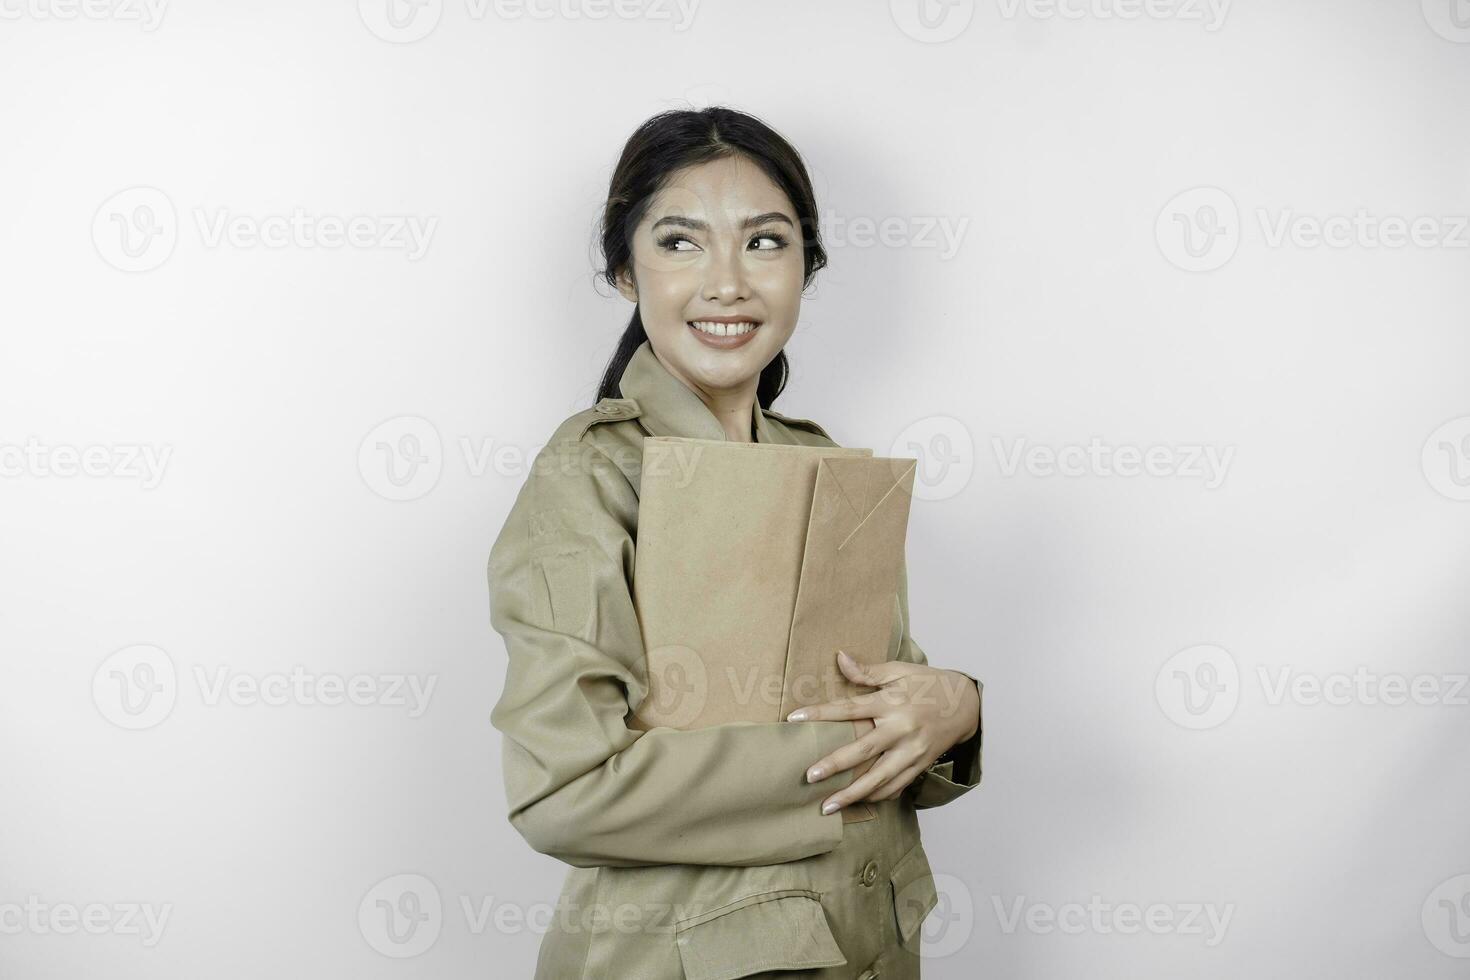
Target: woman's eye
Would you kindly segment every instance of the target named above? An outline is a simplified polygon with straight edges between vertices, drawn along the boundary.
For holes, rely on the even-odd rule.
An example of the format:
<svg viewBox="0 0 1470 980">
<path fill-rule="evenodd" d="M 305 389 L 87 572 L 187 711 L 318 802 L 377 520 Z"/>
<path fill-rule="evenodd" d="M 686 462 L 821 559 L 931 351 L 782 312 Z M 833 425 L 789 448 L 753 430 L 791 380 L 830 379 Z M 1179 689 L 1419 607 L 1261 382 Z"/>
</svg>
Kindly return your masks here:
<svg viewBox="0 0 1470 980">
<path fill-rule="evenodd" d="M 783 235 L 776 233 L 770 233 L 754 236 L 751 240 L 751 246 L 753 250 L 762 251 L 773 251 L 785 248 L 789 243 Z M 696 250 L 700 247 L 682 234 L 670 234 L 656 240 L 656 244 L 661 248 L 667 251 L 689 251 Z"/>
</svg>

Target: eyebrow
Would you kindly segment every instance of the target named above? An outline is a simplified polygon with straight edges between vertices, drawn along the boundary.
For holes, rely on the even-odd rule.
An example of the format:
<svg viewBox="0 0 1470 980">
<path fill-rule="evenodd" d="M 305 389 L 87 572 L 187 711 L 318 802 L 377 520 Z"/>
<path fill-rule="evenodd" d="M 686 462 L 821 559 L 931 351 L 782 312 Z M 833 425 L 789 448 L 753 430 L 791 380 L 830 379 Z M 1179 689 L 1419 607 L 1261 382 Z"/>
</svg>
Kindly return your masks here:
<svg viewBox="0 0 1470 980">
<path fill-rule="evenodd" d="M 700 219 L 677 215 L 670 215 L 661 218 L 653 224 L 651 230 L 655 230 L 664 225 L 675 225 L 687 227 L 699 231 L 707 231 L 709 227 L 708 223 Z M 744 219 L 741 223 L 740 228 L 747 228 L 775 221 L 781 221 L 794 227 L 792 220 L 784 213 L 777 211 L 771 211 Z"/>
</svg>

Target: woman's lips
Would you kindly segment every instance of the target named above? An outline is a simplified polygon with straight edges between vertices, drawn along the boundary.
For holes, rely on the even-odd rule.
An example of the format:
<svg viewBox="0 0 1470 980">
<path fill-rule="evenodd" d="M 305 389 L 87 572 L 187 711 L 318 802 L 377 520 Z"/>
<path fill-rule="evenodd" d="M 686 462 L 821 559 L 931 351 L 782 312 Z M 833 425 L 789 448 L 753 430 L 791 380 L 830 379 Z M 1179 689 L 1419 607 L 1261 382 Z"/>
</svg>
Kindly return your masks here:
<svg viewBox="0 0 1470 980">
<path fill-rule="evenodd" d="M 761 324 L 749 321 L 734 323 L 723 323 L 716 321 L 690 321 L 685 324 L 703 344 L 714 348 L 724 350 L 737 348 L 752 340 Z M 742 329 L 743 333 L 727 333 L 723 335 L 708 332 L 700 326 L 711 329 L 732 331 Z"/>
</svg>

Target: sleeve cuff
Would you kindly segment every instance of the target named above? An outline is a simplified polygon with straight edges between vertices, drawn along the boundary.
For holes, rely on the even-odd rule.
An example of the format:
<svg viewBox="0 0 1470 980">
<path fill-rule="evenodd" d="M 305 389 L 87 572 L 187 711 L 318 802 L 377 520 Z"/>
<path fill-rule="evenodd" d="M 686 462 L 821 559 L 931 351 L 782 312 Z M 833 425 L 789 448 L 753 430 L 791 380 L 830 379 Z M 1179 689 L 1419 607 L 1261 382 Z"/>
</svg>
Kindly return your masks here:
<svg viewBox="0 0 1470 980">
<path fill-rule="evenodd" d="M 968 739 L 951 747 L 923 772 L 908 789 L 915 809 L 929 808 L 945 804 L 973 789 L 980 782 L 982 771 L 983 713 L 983 684 L 966 672 L 959 671 L 975 683 L 982 702 L 981 718 L 973 735 Z"/>
<path fill-rule="evenodd" d="M 824 846 L 822 853 L 836 848 L 843 840 L 844 818 L 840 810 L 830 814 L 821 814 L 821 805 L 828 797 L 851 784 L 855 778 L 853 769 L 842 770 L 814 783 L 806 783 L 804 767 L 800 779 L 808 791 L 800 809 L 800 819 L 803 825 L 804 835 Z M 809 766 L 839 748 L 853 741 L 853 730 L 851 721 L 809 721 L 783 723 L 805 725 L 812 733 L 811 739 L 812 751 L 803 766 Z"/>
</svg>

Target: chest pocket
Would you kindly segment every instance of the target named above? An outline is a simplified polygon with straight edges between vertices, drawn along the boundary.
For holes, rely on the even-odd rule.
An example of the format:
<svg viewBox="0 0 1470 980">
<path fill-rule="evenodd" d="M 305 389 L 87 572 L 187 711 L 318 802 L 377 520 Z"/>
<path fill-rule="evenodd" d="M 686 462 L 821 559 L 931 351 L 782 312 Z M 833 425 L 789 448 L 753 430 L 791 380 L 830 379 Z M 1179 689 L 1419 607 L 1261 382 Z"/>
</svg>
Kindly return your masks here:
<svg viewBox="0 0 1470 980">
<path fill-rule="evenodd" d="M 848 962 L 837 945 L 816 892 L 804 889 L 782 889 L 754 895 L 676 924 L 676 941 L 686 980 L 731 980 L 769 971 L 809 970 L 844 965 Z"/>
</svg>

